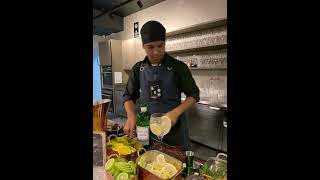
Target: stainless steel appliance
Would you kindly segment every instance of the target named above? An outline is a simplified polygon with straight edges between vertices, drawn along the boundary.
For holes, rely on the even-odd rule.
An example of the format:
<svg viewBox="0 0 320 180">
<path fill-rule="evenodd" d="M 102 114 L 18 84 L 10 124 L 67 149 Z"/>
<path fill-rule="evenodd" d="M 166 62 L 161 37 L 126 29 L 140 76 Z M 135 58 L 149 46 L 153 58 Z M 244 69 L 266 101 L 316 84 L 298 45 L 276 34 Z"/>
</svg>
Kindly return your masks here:
<svg viewBox="0 0 320 180">
<path fill-rule="evenodd" d="M 112 100 L 113 98 L 113 88 L 112 71 L 112 66 L 110 65 L 102 65 L 101 68 L 101 75 L 102 93 L 102 99 L 108 99 Z M 111 103 L 109 110 L 109 112 L 113 112 L 113 103 Z"/>
<path fill-rule="evenodd" d="M 123 95 L 125 91 L 125 85 L 116 85 L 114 89 L 114 111 L 117 116 L 123 117 L 127 117 L 127 115 L 125 110 L 123 106 L 123 103 L 124 99 Z"/>
<path fill-rule="evenodd" d="M 113 82 L 112 79 L 112 66 L 110 65 L 102 65 L 101 67 L 101 71 L 102 85 L 102 89 L 112 89 Z"/>
<path fill-rule="evenodd" d="M 119 65 L 121 61 L 121 58 L 122 40 L 106 39 L 98 43 L 99 47 L 99 56 L 101 65 L 101 69 L 102 99 L 110 99 L 114 101 L 114 85 L 113 74 L 115 71 L 119 71 Z M 114 102 L 113 102 L 112 102 L 109 108 L 109 112 L 114 112 Z"/>
<path fill-rule="evenodd" d="M 188 117 L 189 134 L 191 141 L 198 144 L 208 148 L 213 149 L 217 151 L 222 151 L 227 152 L 227 107 L 215 107 L 211 105 L 206 105 L 197 103 L 187 111 Z"/>
</svg>

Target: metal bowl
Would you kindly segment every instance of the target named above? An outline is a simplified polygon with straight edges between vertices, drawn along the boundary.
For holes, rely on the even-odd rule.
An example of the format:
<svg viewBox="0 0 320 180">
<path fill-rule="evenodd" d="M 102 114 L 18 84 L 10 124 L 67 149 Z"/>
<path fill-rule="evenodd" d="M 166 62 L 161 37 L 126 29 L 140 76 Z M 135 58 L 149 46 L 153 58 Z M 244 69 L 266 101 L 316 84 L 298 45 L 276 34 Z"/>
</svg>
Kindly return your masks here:
<svg viewBox="0 0 320 180">
<path fill-rule="evenodd" d="M 137 165 L 139 170 L 139 179 L 144 180 L 166 180 L 173 179 L 183 172 L 183 163 L 179 160 L 173 157 L 159 151 L 155 150 L 151 150 L 139 156 L 136 160 Z M 173 165 L 174 165 L 177 170 L 177 173 L 172 177 L 167 179 L 163 179 L 157 176 L 143 167 L 139 165 L 139 163 L 138 162 L 142 159 L 140 158 L 144 158 L 146 163 L 150 163 L 155 160 L 157 155 L 160 155 L 158 154 L 163 154 L 166 161 L 167 162 Z"/>
</svg>

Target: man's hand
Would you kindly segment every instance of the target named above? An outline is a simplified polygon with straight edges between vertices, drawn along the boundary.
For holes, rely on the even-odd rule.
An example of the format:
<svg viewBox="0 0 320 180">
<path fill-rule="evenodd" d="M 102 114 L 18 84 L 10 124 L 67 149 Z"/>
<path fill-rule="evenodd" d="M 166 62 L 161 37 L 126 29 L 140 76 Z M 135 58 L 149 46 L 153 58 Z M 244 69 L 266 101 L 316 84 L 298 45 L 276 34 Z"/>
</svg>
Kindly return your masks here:
<svg viewBox="0 0 320 180">
<path fill-rule="evenodd" d="M 171 121 L 172 126 L 174 126 L 175 125 L 177 121 L 179 116 L 194 104 L 197 101 L 192 97 L 187 97 L 185 101 L 183 102 L 177 107 L 167 113 L 166 114 Z"/>
<path fill-rule="evenodd" d="M 180 114 L 176 111 L 174 110 L 171 111 L 167 113 L 166 112 L 166 116 L 171 120 L 171 126 L 173 127 L 176 123 Z"/>
<path fill-rule="evenodd" d="M 128 117 L 127 121 L 126 121 L 123 129 L 125 134 L 129 136 L 131 138 L 133 138 L 135 136 L 136 122 L 135 117 Z"/>
<path fill-rule="evenodd" d="M 136 122 L 136 117 L 135 112 L 134 110 L 135 106 L 132 100 L 129 100 L 124 103 L 124 106 L 127 113 L 127 117 L 128 117 L 123 129 L 125 133 L 126 134 L 131 138 L 133 138 L 135 134 Z"/>
</svg>

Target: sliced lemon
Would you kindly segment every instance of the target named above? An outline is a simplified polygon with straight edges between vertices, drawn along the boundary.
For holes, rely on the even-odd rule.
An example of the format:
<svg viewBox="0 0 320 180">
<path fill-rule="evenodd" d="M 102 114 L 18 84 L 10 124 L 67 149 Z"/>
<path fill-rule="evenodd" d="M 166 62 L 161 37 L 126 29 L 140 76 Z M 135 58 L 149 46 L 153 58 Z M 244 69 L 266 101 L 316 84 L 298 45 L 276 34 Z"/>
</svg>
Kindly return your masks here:
<svg viewBox="0 0 320 180">
<path fill-rule="evenodd" d="M 160 163 L 161 164 L 166 163 L 165 159 L 163 154 L 160 154 L 156 156 L 156 162 Z"/>
<path fill-rule="evenodd" d="M 123 146 L 123 144 L 121 143 L 117 143 L 112 146 L 115 147 Z"/>
<path fill-rule="evenodd" d="M 168 164 L 162 168 L 162 173 L 167 174 L 169 177 L 170 178 L 174 176 L 177 172 L 177 169 L 172 164 Z"/>
<path fill-rule="evenodd" d="M 127 146 L 121 146 L 118 148 L 118 152 L 123 155 L 126 155 L 131 154 L 131 151 L 129 147 Z"/>
<path fill-rule="evenodd" d="M 151 164 L 147 164 L 146 167 L 147 170 L 151 172 L 153 169 L 153 165 Z"/>
<path fill-rule="evenodd" d="M 119 148 L 123 146 L 124 145 L 120 146 L 117 146 L 110 148 L 114 151 L 119 151 Z"/>
<path fill-rule="evenodd" d="M 165 121 L 170 122 L 171 125 L 171 121 L 169 117 L 167 116 L 161 116 L 161 121 Z"/>
<path fill-rule="evenodd" d="M 146 168 L 146 163 L 145 158 L 143 155 L 137 163 L 139 165 L 144 168 Z"/>
<path fill-rule="evenodd" d="M 159 170 L 153 170 L 150 172 L 159 177 L 163 176 L 162 175 L 162 172 Z"/>
<path fill-rule="evenodd" d="M 155 161 L 153 163 L 153 169 L 156 170 L 160 170 L 161 172 L 162 168 L 166 165 L 166 163 L 162 163 Z"/>
<path fill-rule="evenodd" d="M 171 177 L 169 175 L 165 173 L 161 173 L 161 174 L 160 178 L 165 179 L 169 179 Z"/>
<path fill-rule="evenodd" d="M 118 148 L 122 146 L 125 146 L 121 143 L 117 143 L 113 145 L 111 149 L 115 151 L 118 151 Z"/>
<path fill-rule="evenodd" d="M 150 124 L 150 129 L 152 132 L 153 133 L 157 136 L 160 136 L 162 131 L 161 130 L 160 126 L 157 124 Z"/>
<path fill-rule="evenodd" d="M 162 134 L 165 135 L 170 131 L 171 127 L 171 119 L 170 121 L 169 117 L 165 116 L 162 116 L 161 119 L 160 127 L 162 131 Z"/>
</svg>

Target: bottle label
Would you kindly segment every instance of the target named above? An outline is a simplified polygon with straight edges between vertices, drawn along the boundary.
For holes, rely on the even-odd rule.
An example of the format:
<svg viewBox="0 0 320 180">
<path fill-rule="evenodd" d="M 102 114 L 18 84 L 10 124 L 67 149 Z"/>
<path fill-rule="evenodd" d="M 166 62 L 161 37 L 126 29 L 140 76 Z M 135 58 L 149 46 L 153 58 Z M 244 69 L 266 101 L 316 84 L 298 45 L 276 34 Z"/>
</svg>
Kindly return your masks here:
<svg viewBox="0 0 320 180">
<path fill-rule="evenodd" d="M 137 139 L 140 141 L 149 141 L 149 129 L 148 125 L 147 127 L 141 127 L 137 126 Z"/>
</svg>

